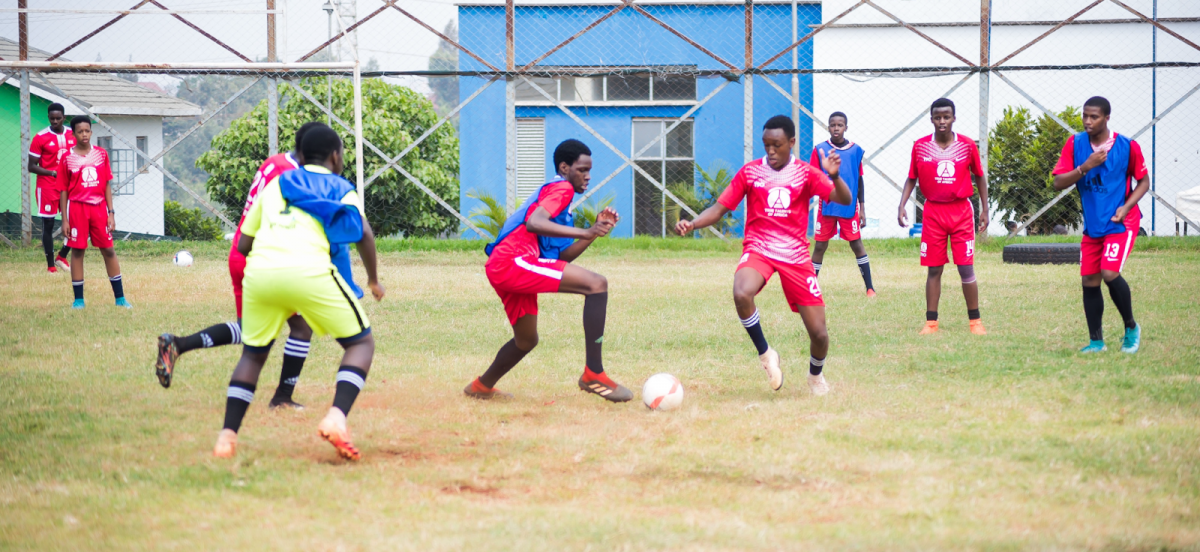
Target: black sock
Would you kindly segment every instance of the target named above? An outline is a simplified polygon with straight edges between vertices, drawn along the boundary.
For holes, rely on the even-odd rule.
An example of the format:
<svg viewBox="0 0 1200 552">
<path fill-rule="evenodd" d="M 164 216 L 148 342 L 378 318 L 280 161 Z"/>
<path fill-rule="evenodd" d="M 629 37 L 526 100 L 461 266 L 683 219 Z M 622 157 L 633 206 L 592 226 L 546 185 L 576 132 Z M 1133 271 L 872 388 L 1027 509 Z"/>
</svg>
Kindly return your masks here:
<svg viewBox="0 0 1200 552">
<path fill-rule="evenodd" d="M 366 372 L 358 368 L 351 366 L 341 366 L 338 370 L 335 397 L 332 406 L 341 410 L 343 414 L 348 415 L 360 391 L 365 384 Z"/>
<path fill-rule="evenodd" d="M 54 218 L 42 217 L 42 244 L 48 267 L 54 267 L 53 248 L 53 230 Z"/>
<path fill-rule="evenodd" d="M 583 323 L 585 335 L 586 367 L 596 374 L 604 373 L 602 358 L 602 348 L 606 317 L 607 292 L 586 296 L 583 312 Z"/>
<path fill-rule="evenodd" d="M 57 257 L 61 257 L 65 259 L 67 255 L 70 251 L 70 249 L 65 243 L 65 238 L 64 240 L 64 244 L 62 248 L 58 252 Z"/>
<path fill-rule="evenodd" d="M 977 320 L 981 318 L 981 315 L 979 309 L 968 309 L 968 314 L 969 320 Z"/>
<path fill-rule="evenodd" d="M 74 281 L 73 279 L 72 283 L 73 287 L 74 297 L 77 300 L 83 300 L 84 296 L 84 280 Z"/>
<path fill-rule="evenodd" d="M 176 346 L 180 354 L 194 349 L 214 347 L 241 343 L 241 332 L 238 323 L 232 322 L 226 322 L 214 325 L 194 334 L 176 339 Z"/>
<path fill-rule="evenodd" d="M 819 275 L 819 273 L 822 267 L 822 263 L 813 262 L 814 275 L 820 276 Z"/>
<path fill-rule="evenodd" d="M 310 348 L 311 342 L 289 337 L 285 343 L 283 362 L 280 378 L 280 382 L 274 394 L 274 399 L 284 399 L 291 400 L 299 376 L 301 372 Z"/>
<path fill-rule="evenodd" d="M 110 277 L 110 282 L 113 291 L 114 297 L 118 299 L 124 297 L 123 288 L 123 282 L 122 275 L 118 274 L 117 276 Z"/>
<path fill-rule="evenodd" d="M 766 353 L 769 347 L 761 327 L 759 312 L 756 308 L 754 313 L 748 318 L 740 320 L 751 338 L 760 356 Z"/>
<path fill-rule="evenodd" d="M 1104 310 L 1104 300 L 1099 286 L 1091 287 L 1083 286 L 1083 304 L 1090 340 L 1095 341 L 1103 341 L 1102 319 Z"/>
<path fill-rule="evenodd" d="M 493 362 L 488 368 L 483 375 L 479 377 L 480 383 L 489 388 L 495 387 L 496 383 L 527 355 L 528 351 L 522 350 L 516 346 L 514 339 L 511 339 L 503 345 L 497 353 Z"/>
<path fill-rule="evenodd" d="M 227 392 L 227 399 L 224 428 L 237 432 L 239 429 L 247 410 L 253 399 L 257 385 L 231 380 Z"/>
<path fill-rule="evenodd" d="M 927 311 L 926 313 L 927 321 L 937 321 L 938 319 L 938 312 L 936 311 Z"/>
<path fill-rule="evenodd" d="M 864 254 L 863 256 L 857 258 L 857 263 L 865 285 L 867 290 L 873 290 L 873 285 L 869 261 L 869 256 Z"/>
<path fill-rule="evenodd" d="M 824 366 L 825 358 L 819 359 L 810 355 L 810 374 L 815 376 L 821 374 Z"/>
<path fill-rule="evenodd" d="M 1132 306 L 1131 291 L 1127 283 L 1120 274 L 1114 279 L 1107 282 L 1111 297 L 1122 317 L 1126 328 L 1130 329 L 1136 326 L 1136 322 L 1133 315 Z"/>
</svg>

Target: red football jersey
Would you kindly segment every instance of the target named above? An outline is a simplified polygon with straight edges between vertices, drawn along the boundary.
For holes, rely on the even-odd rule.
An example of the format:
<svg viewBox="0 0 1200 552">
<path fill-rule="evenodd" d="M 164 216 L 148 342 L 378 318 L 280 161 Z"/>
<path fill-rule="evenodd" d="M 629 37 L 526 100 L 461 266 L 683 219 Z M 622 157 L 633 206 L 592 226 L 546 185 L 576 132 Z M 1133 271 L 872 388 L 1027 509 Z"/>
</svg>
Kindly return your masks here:
<svg viewBox="0 0 1200 552">
<path fill-rule="evenodd" d="M 57 170 L 61 158 L 76 144 L 72 132 L 69 128 L 64 128 L 63 134 L 57 134 L 47 127 L 32 138 L 29 155 L 39 159 L 39 167 L 48 170 Z M 36 182 L 37 186 L 53 188 L 57 186 L 57 178 L 37 174 Z"/>
<path fill-rule="evenodd" d="M 90 152 L 85 156 L 81 156 L 72 149 L 62 157 L 58 171 L 58 185 L 66 194 L 69 201 L 95 205 L 105 203 L 106 184 L 113 179 L 110 167 L 108 154 L 102 147 L 92 145 Z"/>
<path fill-rule="evenodd" d="M 956 139 L 945 149 L 941 149 L 934 140 L 934 136 L 930 135 L 914 141 L 908 178 L 916 179 L 922 193 L 927 200 L 938 202 L 949 202 L 973 196 L 973 187 L 970 175 L 983 176 L 980 155 L 974 141 L 964 135 L 956 134 Z"/>
<path fill-rule="evenodd" d="M 822 171 L 792 157 L 781 171 L 770 168 L 765 157 L 744 165 L 719 197 L 717 202 L 731 210 L 735 210 L 742 199 L 746 198 L 746 218 L 743 248 L 744 252 L 754 252 L 774 260 L 790 264 L 810 263 L 807 235 L 809 204 L 813 195 L 827 201 L 835 185 Z"/>
<path fill-rule="evenodd" d="M 529 232 L 523 223 L 505 237 L 493 250 L 489 258 L 489 262 L 494 259 L 510 259 L 522 256 L 531 255 L 536 258 L 541 253 L 536 234 Z M 561 180 L 543 186 L 535 204 L 528 209 L 525 218 L 526 222 L 539 207 L 546 209 L 552 219 L 568 208 L 575 194 L 574 188 L 570 182 L 565 180 Z"/>
<path fill-rule="evenodd" d="M 232 249 L 236 252 L 237 245 L 241 234 L 241 226 L 246 216 L 249 212 L 262 188 L 285 172 L 299 168 L 299 162 L 293 157 L 291 151 L 274 155 L 265 160 L 257 171 L 249 189 L 243 212 L 240 219 L 232 241 Z"/>
</svg>

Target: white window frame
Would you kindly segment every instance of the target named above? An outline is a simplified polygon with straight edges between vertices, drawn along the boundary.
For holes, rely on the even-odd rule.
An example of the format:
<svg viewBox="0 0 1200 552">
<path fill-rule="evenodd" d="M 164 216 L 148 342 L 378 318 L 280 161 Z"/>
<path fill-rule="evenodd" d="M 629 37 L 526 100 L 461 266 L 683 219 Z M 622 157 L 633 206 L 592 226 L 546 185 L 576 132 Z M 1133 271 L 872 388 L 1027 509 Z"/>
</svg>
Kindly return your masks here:
<svg viewBox="0 0 1200 552">
<path fill-rule="evenodd" d="M 609 75 L 598 75 L 590 78 L 601 78 L 602 99 L 598 100 L 583 101 L 573 100 L 562 100 L 562 78 L 571 78 L 570 76 L 554 77 L 554 85 L 545 90 L 554 96 L 564 106 L 599 106 L 622 107 L 661 106 L 691 106 L 699 103 L 699 94 L 697 89 L 691 99 L 677 100 L 654 100 L 654 78 L 657 74 L 654 67 L 647 67 L 644 74 L 649 80 L 649 100 L 608 100 L 608 79 L 613 77 Z M 555 106 L 554 102 L 543 99 L 527 100 L 517 99 L 516 106 Z M 590 67 L 572 67 L 572 69 L 587 69 Z M 698 86 L 698 78 L 694 82 Z M 595 68 L 599 71 L 604 68 Z"/>
<path fill-rule="evenodd" d="M 636 117 L 631 119 L 630 148 L 630 157 L 643 168 L 648 168 L 641 162 L 655 162 L 659 168 L 656 173 L 651 172 L 661 184 L 666 186 L 666 161 L 690 161 L 693 169 L 693 186 L 694 184 L 695 147 L 695 118 L 685 119 L 691 126 L 691 157 L 668 157 L 666 150 L 667 140 L 665 136 L 657 143 L 661 152 L 661 156 L 649 157 L 644 154 L 640 157 L 634 157 L 637 153 L 636 134 L 634 128 L 637 123 L 656 122 L 660 124 L 659 134 L 679 119 L 670 117 Z M 638 174 L 635 170 L 631 184 L 631 197 L 635 203 L 630 216 L 634 235 L 637 236 L 637 211 L 636 202 L 637 198 L 636 185 Z M 659 191 L 662 196 L 662 203 L 661 216 L 662 238 L 666 234 L 665 211 L 667 197 Z"/>
</svg>

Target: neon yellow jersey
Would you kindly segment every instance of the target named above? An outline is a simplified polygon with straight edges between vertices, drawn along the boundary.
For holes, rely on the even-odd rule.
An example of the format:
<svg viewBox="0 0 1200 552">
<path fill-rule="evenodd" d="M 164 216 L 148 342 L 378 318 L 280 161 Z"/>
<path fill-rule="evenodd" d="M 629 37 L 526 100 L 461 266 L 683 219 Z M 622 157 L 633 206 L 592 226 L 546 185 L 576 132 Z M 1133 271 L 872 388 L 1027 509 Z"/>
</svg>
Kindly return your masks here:
<svg viewBox="0 0 1200 552">
<path fill-rule="evenodd" d="M 263 188 L 244 220 L 241 228 L 242 234 L 253 237 L 254 243 L 247 261 L 247 269 L 334 268 L 330 256 L 330 247 L 322 222 L 300 209 L 286 206 L 276 177 Z M 342 198 L 343 204 L 358 205 L 358 197 L 356 191 L 351 191 Z M 307 165 L 300 169 L 316 173 L 331 174 L 324 166 Z"/>
</svg>

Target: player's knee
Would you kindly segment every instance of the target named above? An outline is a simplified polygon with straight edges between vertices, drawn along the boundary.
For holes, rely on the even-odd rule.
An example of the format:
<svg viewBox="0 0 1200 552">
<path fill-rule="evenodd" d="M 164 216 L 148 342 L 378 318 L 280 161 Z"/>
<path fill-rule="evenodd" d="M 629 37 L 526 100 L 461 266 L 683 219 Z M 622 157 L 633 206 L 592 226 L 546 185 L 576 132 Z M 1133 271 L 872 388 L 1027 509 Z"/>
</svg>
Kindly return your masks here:
<svg viewBox="0 0 1200 552">
<path fill-rule="evenodd" d="M 589 283 L 589 295 L 592 294 L 606 293 L 608 290 L 608 283 L 607 278 L 596 273 Z"/>
<path fill-rule="evenodd" d="M 733 292 L 735 304 L 742 306 L 748 306 L 753 304 L 756 293 L 755 291 L 744 287 L 735 286 Z"/>
<path fill-rule="evenodd" d="M 1098 287 L 1101 282 L 1101 276 L 1098 272 L 1097 274 L 1093 274 L 1087 275 L 1082 276 L 1082 285 L 1085 287 Z"/>
<path fill-rule="evenodd" d="M 943 272 L 943 266 L 935 266 L 933 267 L 928 267 L 928 278 L 940 278 Z"/>
<path fill-rule="evenodd" d="M 976 282 L 976 277 L 973 265 L 957 265 L 958 272 L 962 281 L 963 285 L 971 284 Z"/>
<path fill-rule="evenodd" d="M 828 346 L 829 340 L 827 329 L 823 327 L 819 329 L 809 331 L 810 339 L 813 345 Z"/>
<path fill-rule="evenodd" d="M 514 336 L 514 343 L 517 347 L 519 349 L 523 351 L 528 352 L 532 350 L 538 345 L 539 337 L 537 333 L 534 333 L 530 335 L 518 335 Z"/>
<path fill-rule="evenodd" d="M 1100 273 L 1100 277 L 1106 282 L 1110 282 L 1114 280 L 1120 276 L 1119 272 L 1107 270 L 1102 270 Z"/>
<path fill-rule="evenodd" d="M 310 326 L 306 323 L 302 317 L 298 316 L 294 316 L 288 319 L 289 331 L 289 338 L 305 341 L 311 341 L 313 331 Z"/>
<path fill-rule="evenodd" d="M 115 257 L 115 250 L 112 248 L 100 248 L 100 251 L 103 258 L 108 259 Z"/>
<path fill-rule="evenodd" d="M 827 250 L 829 242 L 827 241 L 816 241 L 814 248 L 814 252 L 819 253 L 823 253 Z"/>
</svg>

